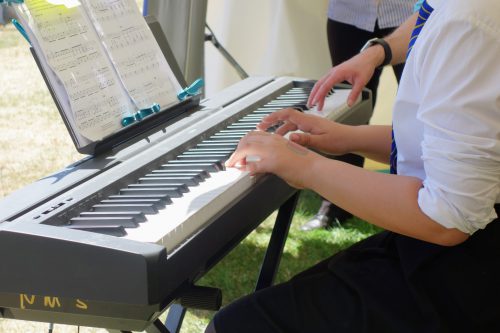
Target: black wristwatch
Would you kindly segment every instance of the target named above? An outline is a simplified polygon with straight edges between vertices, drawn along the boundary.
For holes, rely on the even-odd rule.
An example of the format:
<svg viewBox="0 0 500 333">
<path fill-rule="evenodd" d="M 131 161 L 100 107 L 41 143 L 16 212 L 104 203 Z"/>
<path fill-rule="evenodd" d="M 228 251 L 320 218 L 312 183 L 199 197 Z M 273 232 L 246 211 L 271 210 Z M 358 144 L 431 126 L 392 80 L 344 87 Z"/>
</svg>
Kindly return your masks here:
<svg viewBox="0 0 500 333">
<path fill-rule="evenodd" d="M 384 39 L 380 38 L 374 38 L 367 41 L 360 51 L 361 52 L 372 46 L 377 44 L 382 46 L 384 50 L 384 60 L 382 64 L 378 67 L 382 67 L 386 65 L 391 64 L 390 63 L 392 59 L 392 53 L 391 49 L 389 45 Z"/>
</svg>

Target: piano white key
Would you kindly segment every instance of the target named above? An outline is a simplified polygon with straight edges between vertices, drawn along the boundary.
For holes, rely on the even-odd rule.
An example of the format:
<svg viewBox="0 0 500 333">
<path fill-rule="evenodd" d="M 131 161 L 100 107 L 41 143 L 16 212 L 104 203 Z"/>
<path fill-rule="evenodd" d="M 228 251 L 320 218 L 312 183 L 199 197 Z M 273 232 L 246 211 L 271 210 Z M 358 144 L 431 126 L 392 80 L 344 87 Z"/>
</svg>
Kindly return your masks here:
<svg viewBox="0 0 500 333">
<path fill-rule="evenodd" d="M 147 221 L 132 229 L 127 229 L 127 234 L 124 238 L 147 242 L 162 244 L 170 251 L 181 244 L 219 212 L 236 197 L 251 187 L 255 181 L 254 177 L 250 177 L 248 172 L 235 169 L 230 169 L 210 174 L 212 176 L 196 187 L 190 187 L 190 191 L 179 198 L 172 198 L 172 204 L 159 211 L 157 215 L 147 215 Z M 316 107 L 305 112 L 334 120 L 348 109 L 346 102 L 350 89 L 341 89 L 326 98 L 323 111 L 318 112 Z M 214 135 L 222 135 L 226 130 Z M 258 157 L 249 157 L 254 158 L 258 161 Z"/>
<path fill-rule="evenodd" d="M 250 188 L 255 180 L 246 172 L 235 169 L 230 169 L 214 173 L 211 177 L 196 187 L 190 187 L 190 191 L 179 198 L 172 198 L 172 204 L 167 206 L 155 215 L 147 215 L 147 220 L 138 227 L 133 229 L 128 229 L 125 238 L 139 241 L 156 243 L 164 245 L 170 251 L 181 244 L 206 223 L 212 217 L 225 207 L 232 199 Z M 347 106 L 345 102 L 350 91 L 340 90 L 326 99 L 324 110 L 320 112 L 313 110 L 307 112 L 330 118 L 338 117 Z"/>
<path fill-rule="evenodd" d="M 131 229 L 127 229 L 127 234 L 124 238 L 145 242 L 150 242 L 164 245 L 169 251 L 178 246 L 188 238 L 237 197 L 243 193 L 255 183 L 255 178 L 250 176 L 246 171 L 231 168 L 227 170 L 215 173 L 197 187 L 192 187 L 190 192 L 186 193 L 181 198 L 172 198 L 172 204 L 168 205 L 157 214 L 153 215 L 146 215 L 147 221 L 140 224 L 137 228 Z"/>
</svg>

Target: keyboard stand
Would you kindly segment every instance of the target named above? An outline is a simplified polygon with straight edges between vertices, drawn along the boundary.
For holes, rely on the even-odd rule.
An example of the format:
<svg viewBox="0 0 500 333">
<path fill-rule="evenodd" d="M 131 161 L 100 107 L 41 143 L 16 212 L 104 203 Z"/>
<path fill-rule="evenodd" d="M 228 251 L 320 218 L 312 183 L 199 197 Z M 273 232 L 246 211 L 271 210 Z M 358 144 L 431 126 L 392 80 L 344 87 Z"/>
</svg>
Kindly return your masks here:
<svg viewBox="0 0 500 333">
<path fill-rule="evenodd" d="M 272 285 L 276 276 L 289 230 L 295 210 L 300 192 L 297 191 L 280 206 L 266 252 L 263 261 L 255 289 L 256 291 Z M 144 331 L 148 333 L 179 333 L 187 309 L 180 304 L 174 303 L 169 307 L 169 311 L 166 320 L 165 325 L 158 319 Z M 121 333 L 132 333 L 129 331 L 123 331 L 109 330 L 110 333 L 120 332 Z"/>
</svg>

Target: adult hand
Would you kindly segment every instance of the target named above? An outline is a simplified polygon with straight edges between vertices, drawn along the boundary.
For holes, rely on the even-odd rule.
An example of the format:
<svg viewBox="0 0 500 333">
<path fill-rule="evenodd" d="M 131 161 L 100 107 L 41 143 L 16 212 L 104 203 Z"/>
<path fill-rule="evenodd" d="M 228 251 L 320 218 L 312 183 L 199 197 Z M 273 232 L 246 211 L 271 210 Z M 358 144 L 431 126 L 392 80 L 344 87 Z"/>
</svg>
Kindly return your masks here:
<svg viewBox="0 0 500 333">
<path fill-rule="evenodd" d="M 278 176 L 294 187 L 299 188 L 303 188 L 307 187 L 308 165 L 313 162 L 314 158 L 320 156 L 302 146 L 288 140 L 282 136 L 260 131 L 254 131 L 249 133 L 241 139 L 236 150 L 226 162 L 226 167 L 236 167 L 248 171 L 253 175 L 260 173 L 272 173 Z"/>
<path fill-rule="evenodd" d="M 265 117 L 257 127 L 259 129 L 264 131 L 273 126 L 280 124 L 275 133 L 282 136 L 290 132 L 299 131 L 289 134 L 289 139 L 293 142 L 325 153 L 341 155 L 349 152 L 347 145 L 350 141 L 349 137 L 353 129 L 351 126 L 340 124 L 318 116 L 305 114 L 293 109 L 285 109 L 275 112 Z"/>
</svg>

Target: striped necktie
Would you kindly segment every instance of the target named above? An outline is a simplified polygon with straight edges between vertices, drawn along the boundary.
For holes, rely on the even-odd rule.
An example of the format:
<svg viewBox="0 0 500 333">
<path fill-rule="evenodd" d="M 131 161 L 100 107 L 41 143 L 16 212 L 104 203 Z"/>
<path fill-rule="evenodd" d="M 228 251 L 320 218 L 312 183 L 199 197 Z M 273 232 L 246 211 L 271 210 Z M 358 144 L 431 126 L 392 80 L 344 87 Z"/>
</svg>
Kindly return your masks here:
<svg viewBox="0 0 500 333">
<path fill-rule="evenodd" d="M 433 9 L 425 0 L 420 8 L 419 13 L 414 29 L 413 29 L 409 44 L 406 59 L 408 57 L 416 41 L 418 36 L 422 29 L 425 23 L 431 14 Z M 396 142 L 394 138 L 394 133 L 392 130 L 392 138 L 390 158 L 390 174 L 397 174 L 397 149 Z"/>
</svg>

